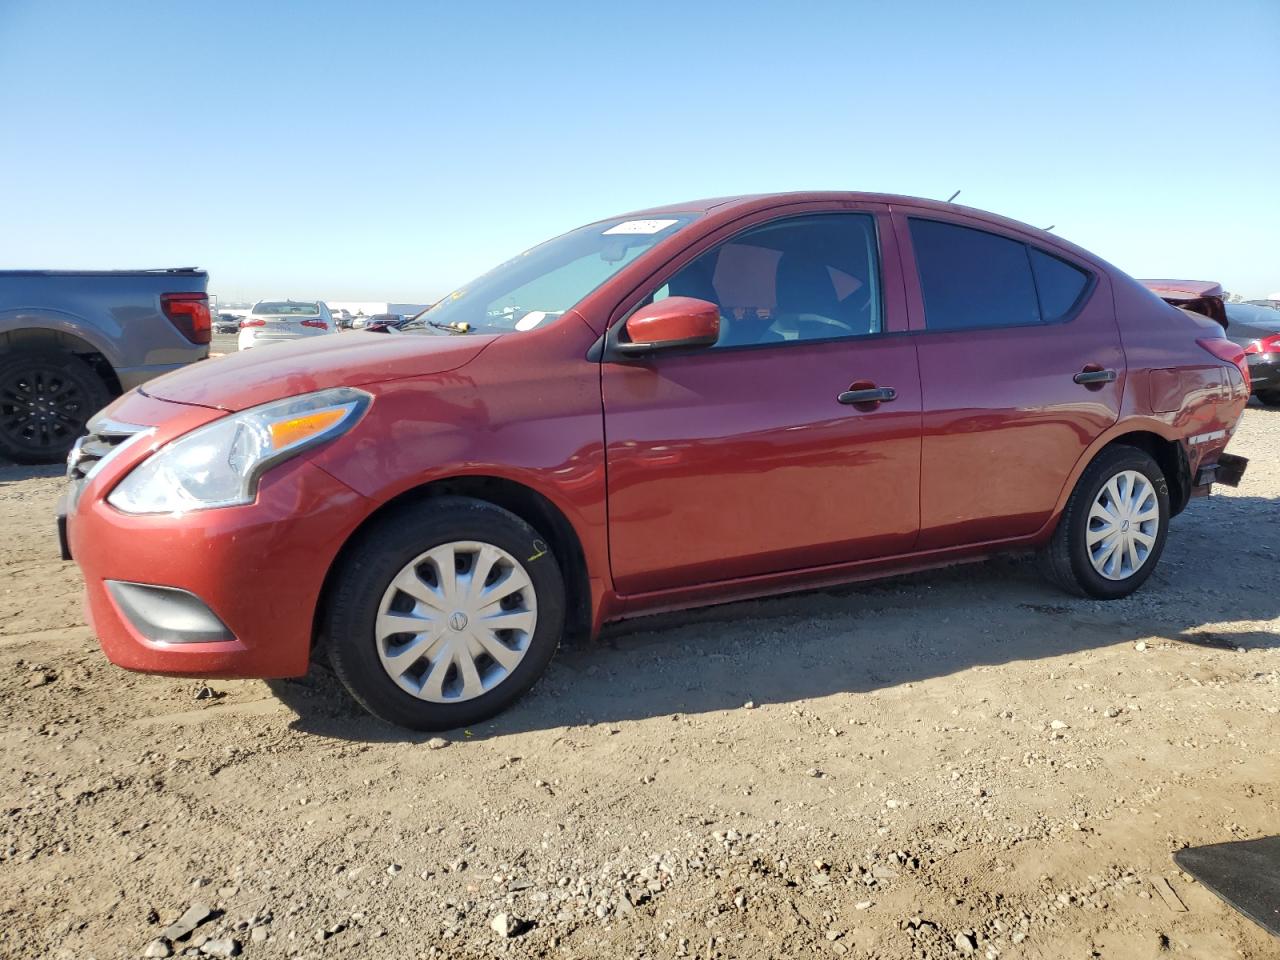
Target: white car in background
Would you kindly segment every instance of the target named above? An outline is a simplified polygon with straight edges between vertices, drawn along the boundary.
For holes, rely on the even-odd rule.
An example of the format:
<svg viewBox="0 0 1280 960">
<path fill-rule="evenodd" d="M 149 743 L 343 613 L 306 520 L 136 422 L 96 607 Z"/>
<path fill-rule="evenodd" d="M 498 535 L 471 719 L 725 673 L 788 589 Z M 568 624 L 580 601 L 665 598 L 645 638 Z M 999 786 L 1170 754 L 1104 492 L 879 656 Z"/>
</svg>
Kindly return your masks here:
<svg viewBox="0 0 1280 960">
<path fill-rule="evenodd" d="M 238 349 L 242 351 L 257 346 L 330 334 L 337 331 L 328 307 L 322 301 L 259 301 L 241 322 L 238 340 Z"/>
</svg>

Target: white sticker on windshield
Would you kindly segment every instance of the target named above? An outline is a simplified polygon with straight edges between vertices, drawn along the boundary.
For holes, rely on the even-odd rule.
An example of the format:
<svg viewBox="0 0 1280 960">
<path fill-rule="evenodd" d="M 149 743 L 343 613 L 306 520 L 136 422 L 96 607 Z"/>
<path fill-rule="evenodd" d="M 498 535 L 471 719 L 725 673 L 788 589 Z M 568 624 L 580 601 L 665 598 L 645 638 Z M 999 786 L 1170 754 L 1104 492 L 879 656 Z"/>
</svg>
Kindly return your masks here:
<svg viewBox="0 0 1280 960">
<path fill-rule="evenodd" d="M 518 320 L 515 325 L 515 329 L 519 331 L 526 331 L 532 329 L 542 322 L 547 316 L 546 311 L 530 311 Z"/>
<path fill-rule="evenodd" d="M 674 219 L 653 219 L 651 220 L 639 220 L 627 221 L 616 225 L 606 230 L 603 235 L 617 235 L 621 234 L 636 235 L 648 235 L 655 234 L 678 222 Z"/>
</svg>

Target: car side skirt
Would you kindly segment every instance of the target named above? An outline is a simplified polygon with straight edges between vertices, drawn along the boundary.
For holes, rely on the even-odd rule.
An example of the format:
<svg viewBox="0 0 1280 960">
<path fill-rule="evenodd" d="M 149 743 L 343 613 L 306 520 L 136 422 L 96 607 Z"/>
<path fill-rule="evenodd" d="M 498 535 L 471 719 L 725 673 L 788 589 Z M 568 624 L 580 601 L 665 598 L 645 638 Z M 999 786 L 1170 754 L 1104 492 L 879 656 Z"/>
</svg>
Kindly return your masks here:
<svg viewBox="0 0 1280 960">
<path fill-rule="evenodd" d="M 1052 525 L 1047 525 L 1034 535 L 936 550 L 770 574 L 684 587 L 674 590 L 614 597 L 604 610 L 603 622 L 614 622 L 640 616 L 752 599 L 877 579 L 986 560 L 994 556 L 1030 550 L 1044 541 Z"/>
</svg>

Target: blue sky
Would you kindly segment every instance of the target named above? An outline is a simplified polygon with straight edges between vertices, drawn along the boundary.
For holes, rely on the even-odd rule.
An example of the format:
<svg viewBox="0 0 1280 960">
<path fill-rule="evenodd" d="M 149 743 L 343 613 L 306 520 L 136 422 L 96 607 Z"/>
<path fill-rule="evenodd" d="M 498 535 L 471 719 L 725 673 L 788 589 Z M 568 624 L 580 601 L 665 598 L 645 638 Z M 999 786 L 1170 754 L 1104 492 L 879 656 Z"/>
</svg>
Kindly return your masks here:
<svg viewBox="0 0 1280 960">
<path fill-rule="evenodd" d="M 1038 3 L 862 2 L 430 3 L 59 2 L 55 0 L 0 0 L 0 268 L 203 265 L 223 299 L 266 296 L 428 300 L 537 241 L 587 221 L 649 205 L 733 193 L 814 188 L 874 190 L 942 198 L 961 188 L 960 202 L 1048 226 L 1137 275 L 1211 278 L 1251 297 L 1280 290 L 1280 1 Z"/>
</svg>

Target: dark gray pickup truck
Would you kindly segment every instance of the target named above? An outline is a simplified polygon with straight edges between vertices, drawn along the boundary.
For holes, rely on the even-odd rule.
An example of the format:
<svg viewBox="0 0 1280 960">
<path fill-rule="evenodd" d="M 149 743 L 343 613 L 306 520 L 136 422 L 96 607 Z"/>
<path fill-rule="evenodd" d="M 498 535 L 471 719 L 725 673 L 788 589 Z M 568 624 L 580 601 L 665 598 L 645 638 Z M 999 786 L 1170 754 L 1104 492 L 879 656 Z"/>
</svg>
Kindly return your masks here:
<svg viewBox="0 0 1280 960">
<path fill-rule="evenodd" d="M 24 463 L 54 462 L 65 457 L 89 418 L 114 397 L 151 378 L 208 356 L 211 329 L 206 272 L 192 268 L 128 271 L 0 271 L 0 456 Z"/>
</svg>

